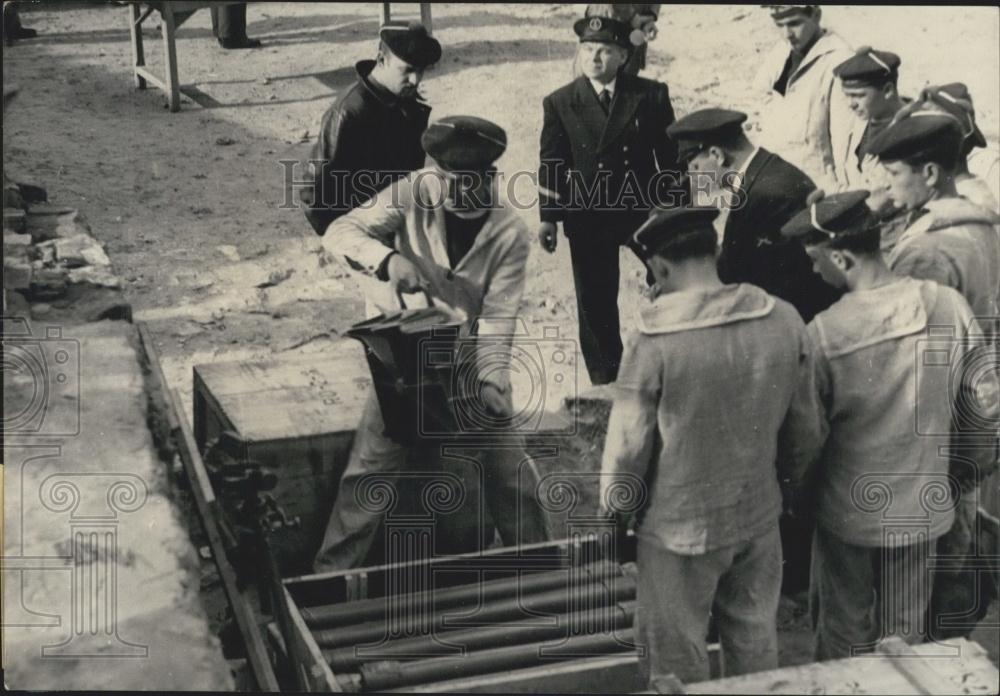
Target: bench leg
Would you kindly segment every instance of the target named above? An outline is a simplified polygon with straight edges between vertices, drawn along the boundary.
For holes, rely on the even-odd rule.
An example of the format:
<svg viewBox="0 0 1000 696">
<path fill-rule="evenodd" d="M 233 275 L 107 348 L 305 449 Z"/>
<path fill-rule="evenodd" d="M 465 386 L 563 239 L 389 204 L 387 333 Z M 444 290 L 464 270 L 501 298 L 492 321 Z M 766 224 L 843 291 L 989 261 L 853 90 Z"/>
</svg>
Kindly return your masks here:
<svg viewBox="0 0 1000 696">
<path fill-rule="evenodd" d="M 140 6 L 136 3 L 130 3 L 128 7 L 129 15 L 129 21 L 132 52 L 133 74 L 135 85 L 137 89 L 145 89 L 147 85 L 146 79 L 139 75 L 135 68 L 145 66 L 142 27 L 140 21 Z"/>
<path fill-rule="evenodd" d="M 161 11 L 163 22 L 161 26 L 164 49 L 166 73 L 165 80 L 169 102 L 169 111 L 174 112 L 180 111 L 180 98 L 175 38 L 176 25 L 174 15 L 170 3 L 165 2 Z"/>
<path fill-rule="evenodd" d="M 391 21 L 391 3 L 387 2 L 383 2 L 381 5 L 381 20 L 380 24 L 384 25 Z"/>
</svg>

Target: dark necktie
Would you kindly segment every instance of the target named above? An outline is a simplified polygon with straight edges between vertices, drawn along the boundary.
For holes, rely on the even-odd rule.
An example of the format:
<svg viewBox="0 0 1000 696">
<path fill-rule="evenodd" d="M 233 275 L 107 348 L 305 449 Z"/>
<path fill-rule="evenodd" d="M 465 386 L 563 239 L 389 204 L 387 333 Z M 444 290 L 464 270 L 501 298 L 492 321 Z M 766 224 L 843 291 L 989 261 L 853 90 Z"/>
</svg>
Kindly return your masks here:
<svg viewBox="0 0 1000 696">
<path fill-rule="evenodd" d="M 610 107 L 612 99 L 612 95 L 610 91 L 606 89 L 603 89 L 598 96 L 599 96 L 599 100 L 606 114 L 610 112 Z"/>
</svg>

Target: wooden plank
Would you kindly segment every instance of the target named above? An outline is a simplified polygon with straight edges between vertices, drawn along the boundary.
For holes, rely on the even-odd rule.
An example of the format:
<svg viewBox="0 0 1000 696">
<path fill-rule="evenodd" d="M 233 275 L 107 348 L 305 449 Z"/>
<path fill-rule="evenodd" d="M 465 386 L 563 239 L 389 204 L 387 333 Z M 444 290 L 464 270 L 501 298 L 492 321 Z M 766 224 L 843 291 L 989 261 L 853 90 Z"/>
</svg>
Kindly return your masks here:
<svg viewBox="0 0 1000 696">
<path fill-rule="evenodd" d="M 639 672 L 637 655 L 633 654 L 583 659 L 560 663 L 506 671 L 483 676 L 449 680 L 388 690 L 388 693 L 442 693 L 455 692 L 478 693 L 588 693 L 592 694 L 613 693 L 624 694 L 642 690 L 646 686 Z"/>
<path fill-rule="evenodd" d="M 258 625 L 247 595 L 239 587 L 235 570 L 228 561 L 219 524 L 221 511 L 190 429 L 184 417 L 179 394 L 174 390 L 170 390 L 171 405 L 174 410 L 177 424 L 178 447 L 190 481 L 192 493 L 228 599 L 235 618 L 245 642 L 246 651 L 259 689 L 263 691 L 276 692 L 280 690 Z"/>
<path fill-rule="evenodd" d="M 144 353 L 147 359 L 153 379 L 162 396 L 169 429 L 173 432 L 178 426 L 177 417 L 171 405 L 169 387 L 160 363 L 153 339 L 145 322 L 139 321 L 136 326 Z"/>
<path fill-rule="evenodd" d="M 874 653 L 857 657 L 810 664 L 685 685 L 688 694 L 789 694 L 812 693 L 898 694 L 916 694 L 923 693 L 898 669 L 899 659 L 883 654 Z M 939 676 L 945 681 L 935 687 L 945 689 L 934 693 L 996 694 L 1000 685 L 1000 675 L 980 645 L 964 639 L 957 639 L 941 644 L 928 643 L 912 647 L 914 653 L 925 658 Z"/>
<path fill-rule="evenodd" d="M 161 28 L 164 50 L 166 73 L 166 91 L 168 96 L 169 110 L 174 113 L 180 110 L 180 98 L 175 37 L 176 28 L 173 4 L 165 1 L 161 6 L 162 23 Z"/>
<path fill-rule="evenodd" d="M 210 389 L 216 394 L 253 394 L 266 391 L 315 385 L 350 383 L 358 381 L 369 382 L 368 368 L 361 345 L 355 341 L 349 341 L 338 347 L 335 357 L 328 354 L 297 356 L 280 359 L 212 363 L 197 365 L 193 369 Z"/>
<path fill-rule="evenodd" d="M 159 89 L 165 92 L 167 91 L 167 86 L 160 78 L 145 67 L 135 67 L 135 74 L 139 76 Z"/>
<path fill-rule="evenodd" d="M 288 650 L 294 667 L 297 685 L 302 690 L 309 692 L 338 692 L 343 691 L 329 667 L 298 609 L 286 588 L 285 597 L 288 608 L 289 628 L 290 632 Z"/>
<path fill-rule="evenodd" d="M 879 645 L 878 652 L 893 657 L 892 664 L 913 686 L 917 693 L 923 695 L 951 693 L 954 685 L 931 667 L 927 660 L 897 636 L 891 636 Z"/>
<path fill-rule="evenodd" d="M 145 65 L 144 49 L 142 33 L 142 26 L 140 14 L 140 7 L 136 4 L 130 4 L 128 8 L 131 45 L 132 53 L 133 76 L 135 83 L 137 89 L 146 89 L 146 79 L 135 69 Z"/>
</svg>

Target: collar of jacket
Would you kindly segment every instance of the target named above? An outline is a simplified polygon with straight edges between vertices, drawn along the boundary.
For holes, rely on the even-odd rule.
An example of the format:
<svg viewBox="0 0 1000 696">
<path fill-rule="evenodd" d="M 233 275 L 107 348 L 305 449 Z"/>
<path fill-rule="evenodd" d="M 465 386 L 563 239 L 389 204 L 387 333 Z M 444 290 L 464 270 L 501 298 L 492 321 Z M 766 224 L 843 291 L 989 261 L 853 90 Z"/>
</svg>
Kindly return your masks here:
<svg viewBox="0 0 1000 696">
<path fill-rule="evenodd" d="M 823 353 L 830 358 L 846 355 L 882 342 L 914 334 L 923 331 L 928 321 L 928 302 L 932 307 L 936 299 L 936 285 L 931 282 L 905 277 L 883 286 L 870 290 L 850 292 L 831 307 L 814 318 L 813 322 Z"/>
<path fill-rule="evenodd" d="M 1000 223 L 1000 217 L 995 212 L 977 205 L 965 198 L 957 196 L 931 200 L 923 206 L 923 213 L 915 223 L 904 234 L 900 241 L 914 234 L 929 233 L 965 224 L 986 225 L 994 226 Z"/>
<path fill-rule="evenodd" d="M 733 284 L 714 289 L 682 291 L 661 295 L 641 307 L 638 325 L 641 333 L 649 335 L 665 334 L 723 325 L 739 321 L 761 318 L 770 314 L 775 304 L 775 299 L 759 288 L 748 284 Z"/>
<path fill-rule="evenodd" d="M 845 48 L 843 40 L 836 34 L 824 28 L 820 36 L 802 59 L 799 65 L 793 73 L 789 76 L 788 85 L 792 84 L 800 74 L 804 72 L 816 62 L 821 57 L 830 53 Z"/>
<path fill-rule="evenodd" d="M 355 64 L 359 82 L 363 85 L 368 95 L 387 107 L 392 108 L 404 108 L 417 106 L 429 109 L 423 102 L 419 95 L 414 99 L 400 98 L 378 83 L 370 79 L 370 75 L 376 64 L 375 60 L 365 59 Z"/>
</svg>

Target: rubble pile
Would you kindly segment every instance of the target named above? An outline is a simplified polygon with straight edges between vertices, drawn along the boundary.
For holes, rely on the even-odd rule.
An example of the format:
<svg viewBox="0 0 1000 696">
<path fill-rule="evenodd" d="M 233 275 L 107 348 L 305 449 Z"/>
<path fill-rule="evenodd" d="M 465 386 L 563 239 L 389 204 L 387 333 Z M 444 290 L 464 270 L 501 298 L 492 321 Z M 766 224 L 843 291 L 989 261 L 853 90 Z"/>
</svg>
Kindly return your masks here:
<svg viewBox="0 0 1000 696">
<path fill-rule="evenodd" d="M 23 208 L 5 207 L 3 237 L 4 265 L 4 312 L 45 319 L 72 319 L 85 322 L 107 319 L 131 320 L 131 309 L 121 292 L 121 281 L 114 273 L 111 262 L 100 243 L 90 233 L 90 228 L 77 210 L 42 202 L 25 203 Z"/>
</svg>

